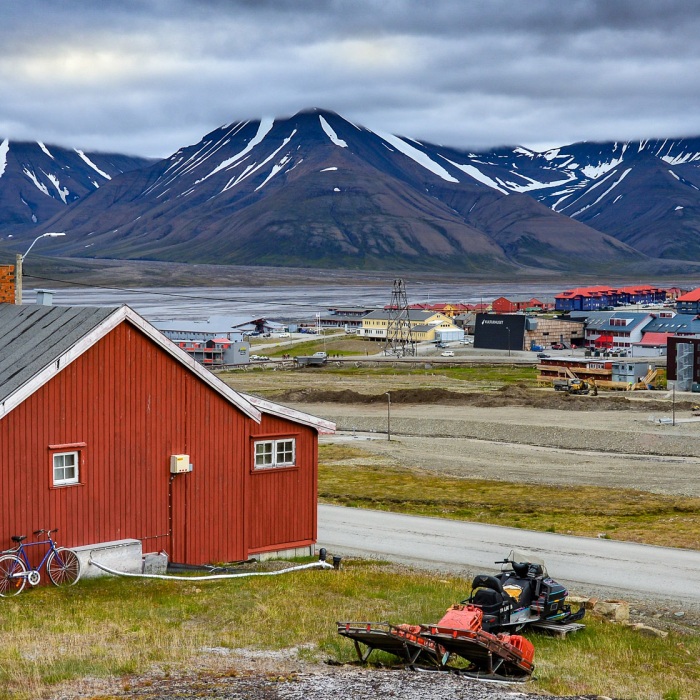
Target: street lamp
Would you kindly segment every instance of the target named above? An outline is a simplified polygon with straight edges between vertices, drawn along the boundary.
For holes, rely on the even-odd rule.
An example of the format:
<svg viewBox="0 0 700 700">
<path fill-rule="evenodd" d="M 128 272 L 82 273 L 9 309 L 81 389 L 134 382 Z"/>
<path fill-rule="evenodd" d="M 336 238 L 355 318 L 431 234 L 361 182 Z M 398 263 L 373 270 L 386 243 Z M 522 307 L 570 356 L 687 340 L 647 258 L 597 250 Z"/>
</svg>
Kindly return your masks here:
<svg viewBox="0 0 700 700">
<path fill-rule="evenodd" d="M 387 400 L 388 400 L 387 405 L 387 438 L 389 442 L 391 439 L 391 428 L 390 424 L 391 416 L 391 401 L 390 392 L 386 392 Z"/>
<path fill-rule="evenodd" d="M 508 335 L 508 355 L 510 358 L 511 354 L 511 331 L 509 327 L 505 327 Z"/>
<path fill-rule="evenodd" d="M 16 255 L 15 278 L 15 302 L 18 306 L 22 304 L 22 284 L 23 262 L 37 241 L 42 238 L 47 237 L 57 237 L 64 236 L 65 232 L 47 232 L 35 238 L 25 253 Z"/>
</svg>

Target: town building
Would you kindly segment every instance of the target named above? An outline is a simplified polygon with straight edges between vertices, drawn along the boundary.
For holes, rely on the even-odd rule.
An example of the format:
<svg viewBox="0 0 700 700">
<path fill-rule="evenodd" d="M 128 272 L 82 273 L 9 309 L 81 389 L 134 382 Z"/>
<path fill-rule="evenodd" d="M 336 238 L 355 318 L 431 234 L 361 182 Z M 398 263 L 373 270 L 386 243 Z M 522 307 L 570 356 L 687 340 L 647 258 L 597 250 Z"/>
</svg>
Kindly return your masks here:
<svg viewBox="0 0 700 700">
<path fill-rule="evenodd" d="M 373 311 L 374 307 L 370 308 L 362 307 L 349 307 L 332 307 L 328 308 L 328 314 L 319 314 L 319 325 L 323 328 L 344 328 L 347 330 L 356 330 L 362 328 L 362 318 Z"/>
<path fill-rule="evenodd" d="M 584 287 L 567 290 L 555 296 L 555 310 L 560 311 L 583 311 L 612 310 L 617 306 L 633 304 L 659 304 L 664 302 L 667 296 L 666 290 L 658 287 L 644 285 L 621 287 L 601 286 Z"/>
<path fill-rule="evenodd" d="M 501 296 L 491 302 L 491 312 L 496 313 L 541 312 L 553 308 L 553 304 L 532 297 L 516 296 L 512 296 L 508 298 Z"/>
<path fill-rule="evenodd" d="M 700 288 L 696 288 L 696 289 L 681 295 L 676 298 L 676 311 L 680 314 L 700 314 Z"/>
<path fill-rule="evenodd" d="M 477 314 L 474 329 L 474 347 L 486 349 L 523 350 L 551 348 L 554 344 L 566 348 L 582 343 L 584 323 L 566 319 L 551 319 L 528 316 L 524 314 L 492 314 Z"/>
<path fill-rule="evenodd" d="M 421 340 L 435 340 L 435 333 L 439 330 L 447 332 L 449 330 L 457 333 L 461 330 L 450 318 L 439 312 L 408 309 L 402 318 L 402 322 L 406 327 L 406 331 L 410 325 L 412 336 L 415 328 L 421 328 L 417 332 Z M 357 333 L 363 337 L 375 340 L 387 340 L 389 336 L 389 327 L 396 314 L 389 309 L 374 310 L 362 318 L 362 328 Z M 412 339 L 417 342 L 418 337 Z"/>
<path fill-rule="evenodd" d="M 585 346 L 590 349 L 613 351 L 630 351 L 634 344 L 639 343 L 642 339 L 644 330 L 653 317 L 650 312 L 619 311 L 611 313 L 592 314 L 587 318 L 585 332 Z"/>
<path fill-rule="evenodd" d="M 680 391 L 687 391 L 700 392 L 700 338 L 678 337 L 669 337 L 667 343 L 667 378 L 668 386 Z"/>
<path fill-rule="evenodd" d="M 0 305 L 0 473 L 4 485 L 0 518 L 0 544 L 12 545 L 10 538 L 44 528 L 59 528 L 62 546 L 93 546 L 129 538 L 141 541 L 145 552 L 167 551 L 171 561 L 190 564 L 239 561 L 273 552 L 310 553 L 317 538 L 317 453 L 319 433 L 334 432 L 333 423 L 233 390 L 127 306 L 108 308 L 4 305 Z"/>
</svg>

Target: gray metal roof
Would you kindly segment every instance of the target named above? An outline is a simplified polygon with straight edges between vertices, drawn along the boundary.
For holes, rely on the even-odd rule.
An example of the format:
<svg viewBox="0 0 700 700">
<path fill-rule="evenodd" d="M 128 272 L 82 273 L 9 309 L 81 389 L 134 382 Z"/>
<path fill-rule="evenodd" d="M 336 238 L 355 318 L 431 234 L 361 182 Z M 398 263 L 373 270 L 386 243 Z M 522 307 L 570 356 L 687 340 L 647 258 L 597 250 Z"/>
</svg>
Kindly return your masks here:
<svg viewBox="0 0 700 700">
<path fill-rule="evenodd" d="M 694 314 L 677 314 L 672 317 L 661 317 L 655 318 L 644 328 L 645 332 L 680 333 L 700 333 L 700 319 Z"/>
<path fill-rule="evenodd" d="M 407 311 L 401 311 L 401 318 L 406 319 L 407 318 L 412 321 L 424 321 L 442 312 L 410 309 Z M 386 320 L 390 318 L 392 314 L 396 315 L 396 311 L 386 310 L 376 310 L 364 316 L 362 320 L 371 319 L 375 319 Z"/>
<path fill-rule="evenodd" d="M 42 370 L 53 362 L 118 309 L 114 308 L 62 307 L 54 306 L 0 304 L 0 403 Z"/>
</svg>

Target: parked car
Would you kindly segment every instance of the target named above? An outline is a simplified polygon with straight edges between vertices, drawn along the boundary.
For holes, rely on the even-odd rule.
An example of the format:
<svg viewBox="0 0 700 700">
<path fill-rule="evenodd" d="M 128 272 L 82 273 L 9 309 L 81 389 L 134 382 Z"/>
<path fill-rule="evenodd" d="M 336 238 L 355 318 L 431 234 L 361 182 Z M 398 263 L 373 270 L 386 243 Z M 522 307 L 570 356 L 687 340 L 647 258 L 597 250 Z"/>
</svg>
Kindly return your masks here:
<svg viewBox="0 0 700 700">
<path fill-rule="evenodd" d="M 284 332 L 277 334 L 277 337 L 280 338 L 286 338 L 290 337 L 290 333 L 286 332 Z"/>
<path fill-rule="evenodd" d="M 545 359 L 550 358 L 550 355 L 548 354 L 543 352 L 539 352 L 538 354 L 537 352 L 537 358 L 541 359 Z"/>
<path fill-rule="evenodd" d="M 552 349 L 557 350 L 562 350 L 564 349 L 564 345 L 559 343 L 553 343 L 551 346 Z"/>
<path fill-rule="evenodd" d="M 322 351 L 318 351 L 318 352 L 313 353 L 312 357 L 323 358 L 327 358 L 327 353 Z"/>
<path fill-rule="evenodd" d="M 446 357 L 454 357 L 454 352 L 450 350 L 446 350 L 448 351 L 443 351 L 441 354 L 441 356 Z"/>
<path fill-rule="evenodd" d="M 250 356 L 250 360 L 253 361 L 269 361 L 270 358 L 267 356 L 254 354 Z"/>
</svg>

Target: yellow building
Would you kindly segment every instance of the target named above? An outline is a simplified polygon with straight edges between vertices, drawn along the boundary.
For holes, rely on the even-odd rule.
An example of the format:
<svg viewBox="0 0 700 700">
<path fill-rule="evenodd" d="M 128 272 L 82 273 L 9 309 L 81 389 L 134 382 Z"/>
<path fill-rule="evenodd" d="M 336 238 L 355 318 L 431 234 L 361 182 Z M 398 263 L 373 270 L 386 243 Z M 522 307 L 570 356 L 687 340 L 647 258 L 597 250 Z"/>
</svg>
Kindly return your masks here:
<svg viewBox="0 0 700 700">
<path fill-rule="evenodd" d="M 436 331 L 461 331 L 446 314 L 438 312 L 418 310 L 411 309 L 398 321 L 399 327 L 397 335 L 402 336 L 407 333 L 410 324 L 412 338 L 414 342 L 429 341 L 435 341 Z M 359 335 L 370 339 L 387 340 L 389 333 L 389 326 L 392 316 L 390 310 L 376 310 L 363 317 Z M 394 314 L 394 324 L 397 318 Z"/>
</svg>

